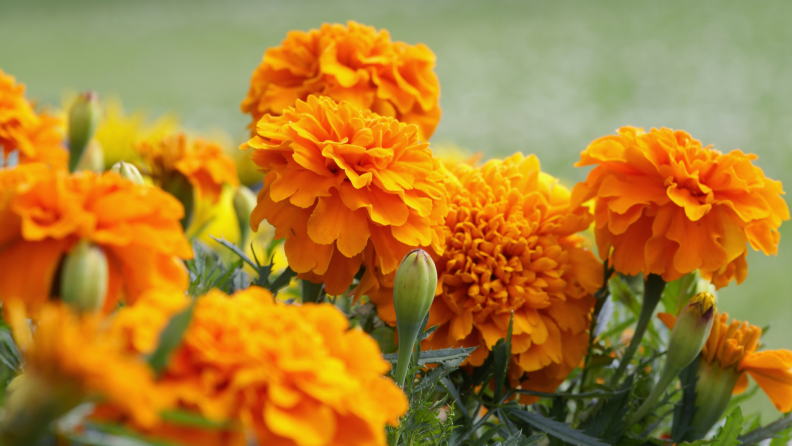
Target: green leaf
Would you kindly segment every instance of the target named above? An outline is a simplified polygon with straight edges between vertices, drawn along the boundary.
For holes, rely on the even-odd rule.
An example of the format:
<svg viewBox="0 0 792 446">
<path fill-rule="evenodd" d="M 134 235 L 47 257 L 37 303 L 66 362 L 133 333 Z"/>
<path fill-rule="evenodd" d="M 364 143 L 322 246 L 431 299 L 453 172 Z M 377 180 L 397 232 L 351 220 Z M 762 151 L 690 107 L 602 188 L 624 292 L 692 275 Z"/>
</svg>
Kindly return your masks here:
<svg viewBox="0 0 792 446">
<path fill-rule="evenodd" d="M 435 350 L 424 351 L 420 353 L 420 357 L 417 362 L 416 365 L 434 364 L 461 358 L 463 360 L 469 356 L 477 347 L 470 347 L 468 348 L 451 348 Z M 382 356 L 393 364 L 397 361 L 397 354 L 390 354 Z"/>
<path fill-rule="evenodd" d="M 738 438 L 745 446 L 756 444 L 766 439 L 774 438 L 776 434 L 792 426 L 792 414 L 788 414 L 780 419 L 764 427 L 753 430 Z"/>
<path fill-rule="evenodd" d="M 682 443 L 692 446 L 735 446 L 743 444 L 738 437 L 742 429 L 743 418 L 741 409 L 738 406 L 726 419 L 724 426 L 720 428 L 718 432 L 714 438 L 710 440 L 699 440 L 692 443 Z"/>
<path fill-rule="evenodd" d="M 226 248 L 230 250 L 236 254 L 243 261 L 251 266 L 254 270 L 258 271 L 259 265 L 255 264 L 242 250 L 235 245 L 229 242 L 223 238 L 218 238 L 212 235 L 210 235 L 211 238 Z"/>
<path fill-rule="evenodd" d="M 604 446 L 607 444 L 582 432 L 574 429 L 568 424 L 550 419 L 538 414 L 520 410 L 513 409 L 508 411 L 508 414 L 526 422 L 535 428 L 546 433 L 551 436 L 574 445 L 587 446 Z"/>
<path fill-rule="evenodd" d="M 287 266 L 285 270 L 267 287 L 273 294 L 277 294 L 279 290 L 287 286 L 291 283 L 292 278 L 298 274 Z"/>
<path fill-rule="evenodd" d="M 394 337 L 395 335 L 395 331 L 392 327 L 386 326 L 381 326 L 374 329 L 370 334 L 377 342 L 382 352 L 387 354 L 391 354 L 396 352 L 398 348 Z"/>
<path fill-rule="evenodd" d="M 216 421 L 210 420 L 196 413 L 178 410 L 161 411 L 160 416 L 163 421 L 183 426 L 195 427 L 203 429 L 216 430 L 228 430 L 231 426 L 231 422 Z"/>
<path fill-rule="evenodd" d="M 624 382 L 620 389 L 620 393 L 615 394 L 609 398 L 605 399 L 603 404 L 599 408 L 585 424 L 585 432 L 594 437 L 599 438 L 608 443 L 613 443 L 623 435 L 625 421 L 624 418 L 630 407 L 629 400 L 630 394 L 634 381 L 634 375 L 630 375 Z"/>
<path fill-rule="evenodd" d="M 461 400 L 459 392 L 455 385 L 451 381 L 448 377 L 445 377 L 440 380 L 440 385 L 445 389 L 449 396 L 453 399 L 452 403 L 454 407 L 458 408 L 463 415 L 467 419 L 468 424 L 473 424 L 467 409 Z"/>
<path fill-rule="evenodd" d="M 691 425 L 691 421 L 696 409 L 695 405 L 696 393 L 695 389 L 696 384 L 699 359 L 696 359 L 682 371 L 679 376 L 680 383 L 683 393 L 682 397 L 677 403 L 674 408 L 674 412 L 671 436 L 675 443 L 682 443 L 686 438 L 695 428 Z"/>
<path fill-rule="evenodd" d="M 190 323 L 197 300 L 195 297 L 186 309 L 172 317 L 163 331 L 160 336 L 160 341 L 158 347 L 148 358 L 148 362 L 156 374 L 159 376 L 167 365 L 170 355 L 179 345 Z"/>
<path fill-rule="evenodd" d="M 776 435 L 771 441 L 769 446 L 786 446 L 792 439 L 792 428 L 787 428 Z"/>
<path fill-rule="evenodd" d="M 511 355 L 512 336 L 514 313 L 512 310 L 508 328 L 506 340 L 500 339 L 493 348 L 494 361 L 494 392 L 493 401 L 499 404 L 501 401 L 501 397 Z"/>
</svg>

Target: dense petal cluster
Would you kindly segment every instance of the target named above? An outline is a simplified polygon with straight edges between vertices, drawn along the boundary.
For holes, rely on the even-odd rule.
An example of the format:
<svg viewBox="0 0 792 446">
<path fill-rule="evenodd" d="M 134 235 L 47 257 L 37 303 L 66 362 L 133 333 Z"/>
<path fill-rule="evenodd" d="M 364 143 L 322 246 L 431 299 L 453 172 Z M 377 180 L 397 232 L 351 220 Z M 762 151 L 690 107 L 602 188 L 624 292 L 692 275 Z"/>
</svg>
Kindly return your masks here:
<svg viewBox="0 0 792 446">
<path fill-rule="evenodd" d="M 4 160 L 13 152 L 17 151 L 19 164 L 38 162 L 45 163 L 57 168 L 65 168 L 68 162 L 68 153 L 64 147 L 63 138 L 62 121 L 54 116 L 44 113 L 37 114 L 24 95 L 25 88 L 24 84 L 17 84 L 14 78 L 0 70 L 0 146 Z"/>
<path fill-rule="evenodd" d="M 24 380 L 30 385 L 35 383 L 50 391 L 52 396 L 70 395 L 75 405 L 85 398 L 97 399 L 111 404 L 126 416 L 132 417 L 135 422 L 144 426 L 155 425 L 165 402 L 158 394 L 154 382 L 154 373 L 142 357 L 128 351 L 123 343 L 113 333 L 109 323 L 99 314 L 76 314 L 64 304 L 56 302 L 45 303 L 40 309 L 32 339 L 25 317 L 25 310 L 19 301 L 12 301 L 8 311 L 17 342 L 22 347 L 25 364 Z"/>
<path fill-rule="evenodd" d="M 339 101 L 346 100 L 357 108 L 370 110 L 382 116 L 395 117 L 398 121 L 417 125 L 419 138 L 425 141 L 431 136 L 440 119 L 439 95 L 440 89 L 438 79 L 434 72 L 435 54 L 422 43 L 414 46 L 401 42 L 391 42 L 389 33 L 350 21 L 346 26 L 339 24 L 324 24 L 320 29 L 307 32 L 291 31 L 280 47 L 267 49 L 260 66 L 254 71 L 249 92 L 241 106 L 243 111 L 253 116 L 252 131 L 259 119 L 266 114 L 279 115 L 298 100 L 305 100 L 311 94 L 327 96 Z"/>
<path fill-rule="evenodd" d="M 199 138 L 191 140 L 183 133 L 178 133 L 164 136 L 155 140 L 143 140 L 137 143 L 136 149 L 148 167 L 148 171 L 157 185 L 166 187 L 175 175 L 183 175 L 197 192 L 199 197 L 206 197 L 215 203 L 219 200 L 223 184 L 235 186 L 239 184 L 236 172 L 236 165 L 233 159 L 227 155 L 219 145 Z"/>
<path fill-rule="evenodd" d="M 467 361 L 473 365 L 481 365 L 496 342 L 506 336 L 512 310 L 514 315 L 510 377 L 515 387 L 521 380 L 524 388 L 552 392 L 579 363 L 587 349 L 590 314 L 594 301 L 592 295 L 602 284 L 602 267 L 594 255 L 583 246 L 583 238 L 574 234 L 587 228 L 593 218 L 585 207 L 570 207 L 570 194 L 556 179 L 542 172 L 537 157 L 516 154 L 504 160 L 491 160 L 478 169 L 462 162 L 453 167 L 454 180 L 449 183 L 450 209 L 444 228 L 446 235 L 445 252 L 437 259 L 438 289 L 430 314 L 429 326 L 440 326 L 422 345 L 423 349 L 465 346 L 479 346 Z M 380 314 L 386 320 L 392 320 L 391 302 L 380 302 Z"/>
<path fill-rule="evenodd" d="M 395 424 L 407 408 L 406 397 L 384 374 L 389 368 L 374 340 L 360 330 L 351 330 L 344 315 L 330 304 L 296 306 L 276 303 L 269 291 L 252 286 L 230 297 L 216 290 L 198 298 L 190 325 L 164 372 L 159 385 L 161 394 L 181 409 L 195 411 L 210 419 L 240 422 L 255 435 L 261 445 L 386 445 L 384 424 Z M 189 301 L 178 294 L 150 293 L 135 306 L 121 311 L 116 321 L 116 330 L 123 333 L 131 350 L 148 353 L 156 347 L 158 334 L 170 316 L 187 305 Z M 167 436 L 167 425 L 150 432 Z"/>
<path fill-rule="evenodd" d="M 109 277 L 105 311 L 113 310 L 120 299 L 131 304 L 143 291 L 153 288 L 168 288 L 185 289 L 188 281 L 187 272 L 180 259 L 192 258 L 192 250 L 183 233 L 179 220 L 183 215 L 183 208 L 177 200 L 156 188 L 135 184 L 110 172 L 100 175 L 90 172 L 69 175 L 64 171 L 54 171 L 40 164 L 30 164 L 0 171 L 0 298 L 4 302 L 20 299 L 26 303 L 29 312 L 34 315 L 37 309 L 57 293 L 58 270 L 62 257 L 82 238 L 102 248 L 108 259 Z"/>
<path fill-rule="evenodd" d="M 748 387 L 748 375 L 750 375 L 765 392 L 778 410 L 784 413 L 792 411 L 792 351 L 786 349 L 759 351 L 762 329 L 758 326 L 736 320 L 729 321 L 729 314 L 721 312 L 715 316 L 714 324 L 707 341 L 701 352 L 701 359 L 709 364 L 738 374 L 733 394 L 743 393 Z M 658 315 L 669 328 L 673 328 L 676 319 L 673 315 L 662 313 Z"/>
<path fill-rule="evenodd" d="M 747 243 L 768 255 L 776 253 L 780 236 L 778 229 L 782 221 L 790 219 L 788 208 L 782 197 L 782 183 L 766 178 L 762 170 L 752 164 L 756 156 L 735 150 L 726 155 L 703 145 L 685 132 L 666 129 L 653 129 L 647 133 L 641 128 L 622 127 L 617 134 L 597 139 L 583 151 L 577 166 L 596 165 L 584 182 L 577 185 L 573 192 L 573 203 L 580 203 L 596 197 L 596 236 L 600 256 L 604 261 L 608 257 L 617 271 L 627 274 L 659 274 L 666 281 L 673 281 L 697 269 L 718 287 L 723 287 L 734 279 L 740 284 L 747 276 Z"/>
<path fill-rule="evenodd" d="M 285 251 L 291 268 L 314 282 L 324 282 L 329 295 L 345 293 L 362 265 L 367 268 L 357 295 L 378 286 L 376 274 L 392 276 L 404 255 L 416 247 L 430 247 L 441 253 L 444 242 L 442 223 L 447 211 L 447 197 L 442 170 L 427 144 L 418 139 L 416 127 L 354 107 L 348 102 L 335 103 L 331 98 L 310 96 L 306 102 L 301 101 L 278 117 L 267 115 L 258 122 L 256 135 L 246 146 L 255 149 L 252 159 L 265 172 L 264 185 L 258 196 L 258 204 L 251 216 L 251 228 L 256 229 L 264 218 L 276 228 L 275 238 L 285 238 Z"/>
</svg>

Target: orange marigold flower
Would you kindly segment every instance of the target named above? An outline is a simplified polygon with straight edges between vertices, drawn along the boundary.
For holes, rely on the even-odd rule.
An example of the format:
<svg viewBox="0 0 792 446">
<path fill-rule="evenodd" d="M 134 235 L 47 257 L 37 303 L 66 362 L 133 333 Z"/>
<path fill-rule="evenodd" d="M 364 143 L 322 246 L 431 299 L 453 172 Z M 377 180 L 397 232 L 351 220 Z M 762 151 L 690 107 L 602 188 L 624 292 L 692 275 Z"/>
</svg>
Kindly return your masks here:
<svg viewBox="0 0 792 446">
<path fill-rule="evenodd" d="M 239 182 L 236 171 L 236 166 L 234 160 L 226 154 L 219 145 L 199 138 L 190 141 L 184 133 L 179 133 L 165 136 L 156 140 L 142 140 L 137 143 L 135 148 L 148 166 L 148 171 L 156 184 L 161 187 L 166 187 L 173 177 L 180 175 L 187 179 L 196 191 L 199 197 L 206 197 L 216 203 L 219 199 L 223 184 L 238 186 Z"/>
<path fill-rule="evenodd" d="M 300 101 L 277 118 L 267 115 L 257 124 L 257 134 L 246 146 L 255 149 L 252 159 L 265 172 L 264 185 L 258 196 L 258 203 L 251 216 L 251 227 L 255 230 L 264 218 L 276 228 L 275 238 L 285 238 L 285 250 L 290 267 L 304 278 L 317 282 L 323 281 L 329 294 L 341 294 L 347 291 L 361 265 L 366 266 L 366 273 L 357 292 L 358 296 L 377 285 L 376 274 L 392 276 L 404 255 L 416 247 L 431 247 L 441 253 L 444 240 L 441 226 L 447 211 L 447 196 L 440 164 L 426 144 L 419 141 L 416 126 L 400 123 L 393 118 L 381 117 L 367 110 L 359 110 L 347 102 L 336 103 L 331 98 L 310 96 L 307 102 Z"/>
<path fill-rule="evenodd" d="M 63 124 L 61 120 L 46 113 L 37 114 L 24 95 L 25 88 L 24 84 L 17 84 L 14 77 L 6 74 L 0 68 L 0 147 L 5 160 L 12 152 L 18 151 L 19 164 L 42 162 L 57 168 L 66 168 L 68 161 L 68 153 L 65 149 L 63 135 Z"/>
<path fill-rule="evenodd" d="M 25 369 L 22 386 L 35 387 L 22 391 L 22 395 L 32 398 L 28 392 L 44 391 L 44 398 L 59 398 L 52 405 L 66 405 L 63 409 L 67 410 L 86 398 L 95 399 L 114 405 L 122 413 L 133 418 L 139 425 L 148 426 L 155 424 L 159 417 L 159 411 L 166 406 L 154 387 L 154 374 L 143 358 L 136 354 L 131 354 L 111 331 L 110 324 L 99 314 L 76 314 L 65 304 L 58 302 L 48 302 L 39 309 L 35 330 L 32 339 L 25 316 L 25 310 L 20 301 L 13 301 L 7 304 L 7 311 L 17 341 L 23 350 Z M 36 398 L 21 402 L 36 406 Z"/>
<path fill-rule="evenodd" d="M 253 73 L 249 92 L 241 106 L 243 112 L 252 114 L 253 120 L 250 126 L 255 134 L 255 124 L 266 114 L 279 115 L 298 100 L 305 100 L 311 94 L 327 96 L 339 101 L 346 100 L 357 108 L 370 110 L 382 116 L 395 117 L 398 121 L 417 125 L 420 139 L 426 141 L 433 133 L 440 119 L 439 94 L 439 80 L 434 72 L 435 54 L 424 44 L 412 46 L 402 42 L 391 42 L 389 32 L 349 21 L 347 26 L 339 24 L 325 24 L 318 30 L 290 32 L 280 47 L 267 49 L 261 63 Z"/>
<path fill-rule="evenodd" d="M 584 150 L 576 166 L 597 165 L 589 174 L 586 181 L 577 185 L 573 191 L 573 203 L 578 204 L 596 197 L 596 221 L 595 232 L 600 256 L 604 261 L 608 257 L 617 271 L 627 274 L 659 274 L 667 283 L 697 269 L 717 287 L 725 287 L 733 278 L 740 284 L 747 276 L 747 243 L 768 255 L 776 253 L 780 236 L 778 229 L 782 221 L 790 219 L 788 208 L 782 197 L 782 183 L 765 178 L 763 171 L 751 163 L 758 157 L 737 150 L 724 154 L 710 147 L 704 147 L 686 132 L 667 129 L 653 129 L 647 133 L 641 128 L 623 127 L 614 135 L 597 139 Z"/>
<path fill-rule="evenodd" d="M 786 349 L 759 351 L 762 329 L 758 326 L 736 320 L 729 321 L 728 313 L 719 313 L 715 317 L 711 333 L 701 353 L 700 361 L 705 362 L 706 366 L 699 365 L 700 369 L 714 367 L 732 373 L 733 394 L 740 394 L 748 388 L 748 379 L 746 374 L 750 375 L 769 397 L 777 409 L 784 413 L 792 411 L 792 351 Z M 669 328 L 673 328 L 676 319 L 672 314 L 660 313 L 659 317 Z"/>
<path fill-rule="evenodd" d="M 522 380 L 524 388 L 552 392 L 580 362 L 587 349 L 591 310 L 594 303 L 593 293 L 603 284 L 602 267 L 593 254 L 583 247 L 583 238 L 574 234 L 587 228 L 593 218 L 584 206 L 570 207 L 570 193 L 554 178 L 540 171 L 540 164 L 535 156 L 526 157 L 518 153 L 504 160 L 491 160 L 479 168 L 462 163 L 453 166 L 454 180 L 449 182 L 450 210 L 445 223 L 445 252 L 435 261 L 439 277 L 437 295 L 431 308 L 428 326 L 439 325 L 439 329 L 422 343 L 422 349 L 479 346 L 466 362 L 476 366 L 482 364 L 497 341 L 506 337 L 511 313 L 514 312 L 512 360 L 509 376 L 516 387 Z M 380 317 L 392 324 L 395 320 L 392 300 L 374 292 L 370 297 L 378 306 Z"/>
<path fill-rule="evenodd" d="M 18 298 L 26 303 L 28 311 L 32 314 L 58 291 L 57 278 L 60 261 L 81 238 L 103 248 L 108 260 L 109 274 L 105 311 L 115 310 L 119 298 L 131 304 L 145 290 L 156 287 L 171 287 L 182 290 L 188 285 L 187 272 L 180 259 L 192 258 L 192 250 L 182 231 L 179 220 L 183 215 L 183 207 L 176 199 L 156 188 L 135 184 L 110 172 L 100 175 L 90 172 L 69 175 L 64 171 L 52 171 L 39 163 L 0 170 L 0 296 L 4 303 Z"/>
<path fill-rule="evenodd" d="M 252 287 L 229 297 L 216 290 L 198 298 L 190 325 L 164 372 L 159 384 L 162 394 L 183 410 L 195 411 L 207 418 L 241 423 L 258 438 L 259 444 L 334 445 L 386 445 L 385 424 L 397 425 L 399 416 L 407 411 L 407 399 L 389 378 L 382 376 L 391 367 L 382 358 L 377 342 L 360 330 L 350 330 L 346 317 L 330 304 L 287 305 L 276 302 L 266 289 Z M 133 307 L 120 310 L 115 328 L 125 335 L 129 349 L 149 354 L 155 347 L 158 334 L 170 316 L 189 303 L 181 294 L 153 292 L 145 296 Z M 164 425 L 149 433 L 183 441 Z"/>
</svg>

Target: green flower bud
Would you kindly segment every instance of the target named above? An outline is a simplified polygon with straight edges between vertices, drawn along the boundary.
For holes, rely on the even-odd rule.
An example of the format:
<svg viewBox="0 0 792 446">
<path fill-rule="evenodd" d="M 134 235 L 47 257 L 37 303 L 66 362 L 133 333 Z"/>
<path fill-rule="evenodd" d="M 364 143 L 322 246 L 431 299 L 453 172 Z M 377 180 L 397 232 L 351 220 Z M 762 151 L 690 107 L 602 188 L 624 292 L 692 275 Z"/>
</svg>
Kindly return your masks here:
<svg viewBox="0 0 792 446">
<path fill-rule="evenodd" d="M 648 397 L 632 416 L 629 425 L 633 425 L 645 416 L 681 371 L 696 359 L 704 346 L 712 328 L 715 311 L 715 297 L 710 293 L 705 291 L 697 294 L 690 300 L 677 319 L 670 335 L 666 364 L 657 383 Z"/>
<path fill-rule="evenodd" d="M 77 170 L 85 170 L 100 173 L 104 171 L 105 162 L 104 159 L 104 153 L 101 144 L 95 140 L 91 140 L 88 144 L 77 166 Z"/>
<path fill-rule="evenodd" d="M 85 240 L 80 240 L 65 257 L 62 268 L 61 287 L 61 299 L 72 307 L 81 311 L 93 312 L 98 311 L 103 307 L 108 287 L 108 262 L 104 252 L 100 247 L 91 244 Z"/>
<path fill-rule="evenodd" d="M 699 355 L 709 336 L 713 324 L 715 309 L 715 297 L 710 293 L 705 291 L 697 294 L 691 299 L 678 317 L 670 335 L 666 367 L 671 367 L 678 372 L 689 365 Z"/>
<path fill-rule="evenodd" d="M 250 225 L 250 216 L 257 203 L 257 196 L 250 189 L 244 186 L 239 186 L 236 191 L 233 200 L 233 204 L 236 215 L 240 232 L 239 242 L 239 246 L 244 249 L 252 229 Z"/>
<path fill-rule="evenodd" d="M 416 249 L 407 254 L 402 261 L 396 273 L 393 294 L 399 340 L 399 350 L 397 366 L 395 377 L 398 385 L 403 387 L 415 342 L 433 301 L 437 283 L 437 272 L 434 262 L 428 254 L 422 249 Z"/>
<path fill-rule="evenodd" d="M 695 405 L 696 409 L 690 423 L 691 429 L 683 439 L 690 442 L 703 438 L 721 417 L 724 413 L 731 399 L 733 391 L 741 374 L 737 369 L 736 365 L 724 368 L 715 361 L 710 363 L 701 355 L 698 361 L 696 373 L 697 377 L 695 388 Z"/>
<path fill-rule="evenodd" d="M 113 165 L 110 170 L 118 174 L 122 177 L 131 181 L 137 184 L 144 184 L 143 178 L 139 171 L 133 164 L 127 163 L 123 161 L 119 161 L 119 162 Z"/>
<path fill-rule="evenodd" d="M 70 157 L 69 162 L 69 170 L 72 172 L 76 170 L 85 149 L 93 135 L 100 115 L 100 106 L 98 95 L 92 91 L 88 91 L 78 95 L 68 114 L 68 136 Z"/>
</svg>

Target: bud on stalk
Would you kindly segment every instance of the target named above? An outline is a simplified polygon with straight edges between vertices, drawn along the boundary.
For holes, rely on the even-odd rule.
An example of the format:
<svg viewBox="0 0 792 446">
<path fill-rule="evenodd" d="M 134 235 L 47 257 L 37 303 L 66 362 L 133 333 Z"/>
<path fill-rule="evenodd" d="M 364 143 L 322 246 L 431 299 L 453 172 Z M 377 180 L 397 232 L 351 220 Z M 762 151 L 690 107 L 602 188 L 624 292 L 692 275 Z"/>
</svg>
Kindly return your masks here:
<svg viewBox="0 0 792 446">
<path fill-rule="evenodd" d="M 244 186 L 239 186 L 236 191 L 233 200 L 233 205 L 237 219 L 240 232 L 239 243 L 240 248 L 244 248 L 250 235 L 251 230 L 250 221 L 250 216 L 257 203 L 257 197 L 250 189 Z"/>
<path fill-rule="evenodd" d="M 78 95 L 68 114 L 68 136 L 70 157 L 69 162 L 69 171 L 74 172 L 79 164 L 88 143 L 92 137 L 98 121 L 100 113 L 100 106 L 98 96 L 94 91 L 88 91 Z"/>
<path fill-rule="evenodd" d="M 99 311 L 103 307 L 108 287 L 108 261 L 102 249 L 84 240 L 80 240 L 66 256 L 63 264 L 61 284 L 61 299 L 73 308 L 80 311 L 91 312 Z"/>
<path fill-rule="evenodd" d="M 407 254 L 402 261 L 396 273 L 393 292 L 394 304 L 397 321 L 399 344 L 398 358 L 395 376 L 395 381 L 400 387 L 404 387 L 406 377 L 414 345 L 433 301 L 437 282 L 437 274 L 434 262 L 428 254 L 422 249 L 416 249 Z"/>
<path fill-rule="evenodd" d="M 119 161 L 119 162 L 113 165 L 110 170 L 118 174 L 123 178 L 127 179 L 137 184 L 144 184 L 143 178 L 139 171 L 133 164 L 127 163 L 123 161 Z"/>
<path fill-rule="evenodd" d="M 700 292 L 693 297 L 678 317 L 670 335 L 667 354 L 667 360 L 659 380 L 648 397 L 632 416 L 629 426 L 633 425 L 645 416 L 680 372 L 698 357 L 708 338 L 713 325 L 715 310 L 715 298 L 710 292 Z"/>
<path fill-rule="evenodd" d="M 105 164 L 104 153 L 101 144 L 95 140 L 91 140 L 87 145 L 77 166 L 77 170 L 84 171 L 91 171 L 99 173 L 103 172 Z"/>
</svg>

